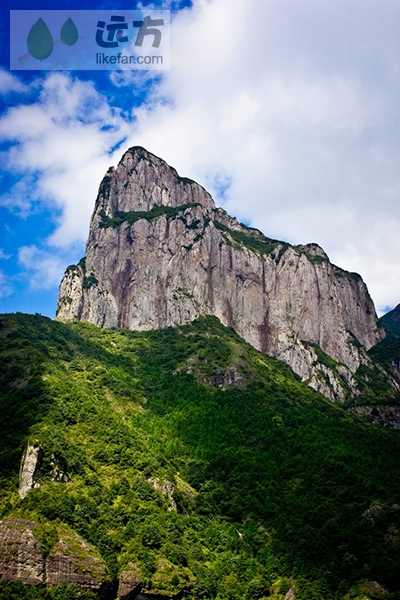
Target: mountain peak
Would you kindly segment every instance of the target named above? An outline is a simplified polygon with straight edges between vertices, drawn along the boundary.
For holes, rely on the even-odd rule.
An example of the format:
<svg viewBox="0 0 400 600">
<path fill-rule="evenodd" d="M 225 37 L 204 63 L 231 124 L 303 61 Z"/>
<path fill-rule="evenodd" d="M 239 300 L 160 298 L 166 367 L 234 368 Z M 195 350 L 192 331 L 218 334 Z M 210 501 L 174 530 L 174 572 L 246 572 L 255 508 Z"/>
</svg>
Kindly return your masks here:
<svg viewBox="0 0 400 600">
<path fill-rule="evenodd" d="M 382 338 L 373 304 L 362 279 L 331 264 L 325 252 L 316 244 L 294 246 L 265 236 L 262 232 L 245 226 L 221 209 L 216 209 L 211 195 L 196 182 L 181 176 L 163 160 L 138 145 L 125 152 L 117 167 L 107 173 L 101 184 L 91 224 L 85 262 L 67 271 L 61 284 L 57 316 L 63 320 L 80 319 L 105 327 L 115 327 L 139 330 L 156 329 L 188 323 L 201 316 L 214 315 L 224 324 L 232 328 L 257 349 L 287 362 L 301 378 L 330 398 L 344 400 L 354 382 L 353 374 L 366 359 L 366 351 Z M 327 357 L 323 366 L 319 365 L 322 354 Z"/>
<path fill-rule="evenodd" d="M 133 156 L 136 160 L 149 159 L 155 159 L 162 162 L 166 164 L 166 162 L 161 158 L 148 150 L 144 147 L 139 145 L 135 145 L 130 147 L 125 151 L 120 160 L 118 164 L 122 164 L 127 155 Z"/>
<path fill-rule="evenodd" d="M 213 210 L 215 206 L 210 194 L 200 185 L 189 178 L 181 177 L 173 167 L 169 166 L 167 162 L 140 146 L 133 146 L 124 153 L 116 168 L 109 169 L 100 186 L 99 192 L 96 203 L 95 215 L 101 212 L 109 217 L 119 213 L 126 213 L 136 211 L 147 212 L 158 206 L 175 207 L 182 205 L 201 205 L 204 209 Z"/>
</svg>

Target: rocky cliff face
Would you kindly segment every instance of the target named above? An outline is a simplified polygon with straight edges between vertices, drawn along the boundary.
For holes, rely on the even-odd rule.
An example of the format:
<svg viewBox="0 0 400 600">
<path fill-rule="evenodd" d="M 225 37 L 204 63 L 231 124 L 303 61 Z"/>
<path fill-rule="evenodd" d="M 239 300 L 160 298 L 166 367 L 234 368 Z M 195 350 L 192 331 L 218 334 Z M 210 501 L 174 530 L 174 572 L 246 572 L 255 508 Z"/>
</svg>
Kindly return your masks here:
<svg viewBox="0 0 400 600">
<path fill-rule="evenodd" d="M 75 533 L 61 526 L 58 532 L 54 529 L 55 537 L 53 547 L 45 549 L 43 545 L 43 526 L 30 520 L 9 518 L 0 522 L 0 578 L 11 581 L 18 581 L 30 585 L 44 584 L 51 586 L 62 584 L 69 584 L 100 593 L 110 586 L 104 561 L 100 557 L 96 550 Z"/>
<path fill-rule="evenodd" d="M 198 183 L 182 177 L 162 160 L 142 148 L 134 147 L 127 151 L 116 168 L 110 168 L 101 183 L 91 224 L 85 259 L 67 269 L 60 286 L 57 316 L 60 320 L 85 320 L 102 327 L 140 330 L 153 329 L 187 323 L 202 315 L 214 315 L 237 332 L 256 349 L 285 361 L 304 381 L 330 398 L 344 400 L 350 391 L 356 394 L 355 374 L 358 368 L 369 360 L 365 352 L 385 336 L 378 325 L 374 306 L 361 276 L 344 271 L 332 264 L 323 250 L 315 244 L 295 246 L 265 237 L 261 232 L 243 225 L 215 205 L 210 195 Z"/>
</svg>

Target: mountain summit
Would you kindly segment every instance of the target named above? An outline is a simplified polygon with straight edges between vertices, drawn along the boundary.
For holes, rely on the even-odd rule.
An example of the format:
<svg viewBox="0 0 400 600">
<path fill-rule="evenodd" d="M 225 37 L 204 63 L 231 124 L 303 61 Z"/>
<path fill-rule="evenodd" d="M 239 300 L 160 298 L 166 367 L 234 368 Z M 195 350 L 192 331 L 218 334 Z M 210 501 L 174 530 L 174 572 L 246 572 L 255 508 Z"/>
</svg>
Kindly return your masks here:
<svg viewBox="0 0 400 600">
<path fill-rule="evenodd" d="M 285 361 L 309 385 L 331 399 L 344 400 L 349 390 L 355 391 L 357 387 L 354 375 L 361 366 L 369 363 L 366 352 L 385 336 L 378 324 L 375 309 L 366 286 L 360 276 L 341 269 L 330 262 L 325 252 L 316 244 L 294 246 L 265 236 L 260 231 L 243 225 L 216 206 L 209 193 L 196 182 L 182 177 L 164 161 L 139 146 L 127 150 L 116 168 L 111 167 L 101 183 L 91 223 L 85 258 L 79 264 L 68 267 L 60 286 L 57 316 L 62 321 L 83 320 L 102 327 L 141 330 L 157 329 L 189 323 L 200 316 L 214 315 L 224 324 L 232 328 L 256 349 Z"/>
</svg>

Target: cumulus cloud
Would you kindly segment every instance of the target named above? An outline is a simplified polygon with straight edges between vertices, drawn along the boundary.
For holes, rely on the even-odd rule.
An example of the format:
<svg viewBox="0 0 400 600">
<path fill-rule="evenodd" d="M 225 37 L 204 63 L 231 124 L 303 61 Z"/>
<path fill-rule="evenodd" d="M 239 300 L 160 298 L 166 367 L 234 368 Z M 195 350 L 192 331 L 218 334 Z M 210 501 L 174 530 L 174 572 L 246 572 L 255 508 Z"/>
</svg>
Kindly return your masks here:
<svg viewBox="0 0 400 600">
<path fill-rule="evenodd" d="M 77 241 L 85 241 L 87 234 L 88 224 L 100 180 L 113 160 L 109 151 L 124 139 L 128 125 L 119 111 L 109 105 L 106 98 L 97 92 L 93 84 L 75 79 L 63 74 L 56 73 L 50 75 L 42 82 L 40 96 L 34 103 L 14 106 L 0 120 L 0 138 L 14 143 L 3 156 L 4 163 L 11 172 L 23 176 L 5 197 L 0 198 L 0 204 L 18 208 L 24 213 L 28 211 L 31 203 L 39 201 L 58 211 L 58 225 L 50 242 L 60 247 L 67 247 Z"/>
<path fill-rule="evenodd" d="M 316 241 L 325 247 L 334 261 L 363 275 L 378 306 L 394 305 L 400 298 L 400 265 L 398 261 L 398 242 L 400 174 L 398 163 L 400 140 L 397 116 L 400 92 L 399 64 L 400 42 L 395 25 L 400 19 L 400 5 L 393 0 L 378 4 L 372 0 L 339 1 L 330 4 L 316 0 L 272 0 L 254 5 L 244 0 L 233 3 L 228 0 L 198 0 L 191 9 L 177 15 L 172 29 L 173 67 L 156 88 L 147 103 L 136 111 L 136 127 L 130 141 L 149 147 L 187 175 L 198 179 L 218 195 L 220 178 L 231 182 L 223 197 L 227 209 L 273 236 L 296 242 Z"/>
<path fill-rule="evenodd" d="M 18 259 L 19 263 L 24 269 L 28 276 L 30 288 L 34 290 L 43 290 L 50 289 L 58 285 L 60 281 L 65 268 L 65 257 L 58 255 L 54 252 L 41 249 L 34 245 L 20 247 L 18 254 Z"/>
<path fill-rule="evenodd" d="M 400 18 L 400 4 L 395 0 L 378 3 L 374 0 L 337 0 L 331 3 L 314 0 L 270 0 L 256 4 L 243 0 L 194 0 L 192 8 L 178 12 L 172 25 L 172 69 L 159 78 L 150 74 L 112 73 L 115 90 L 146 89 L 145 101 L 135 110 L 131 121 L 96 91 L 94 85 L 56 73 L 42 81 L 40 98 L 34 103 L 12 108 L 0 121 L 0 137 L 15 143 L 5 157 L 7 167 L 34 179 L 31 196 L 58 210 L 57 228 L 49 242 L 61 249 L 85 239 L 98 185 L 108 165 L 115 163 L 124 148 L 139 143 L 172 163 L 183 174 L 200 180 L 228 210 L 270 235 L 296 243 L 312 241 L 320 243 L 338 265 L 362 273 L 379 308 L 397 304 L 400 299 L 400 265 L 398 261 L 398 228 L 400 217 L 400 172 L 398 165 L 400 146 L 398 111 L 400 92 L 400 40 L 396 26 Z"/>
<path fill-rule="evenodd" d="M 4 69 L 0 68 L 0 95 L 4 95 L 10 93 L 24 93 L 28 91 L 29 87 L 24 84 L 16 77 Z"/>
<path fill-rule="evenodd" d="M 17 180 L 15 184 L 6 192 L 0 195 L 0 207 L 5 207 L 15 212 L 24 218 L 28 216 L 34 204 L 40 200 L 37 194 L 35 177 L 31 174 L 26 173 L 21 179 Z M 4 162 L 8 162 L 8 157 L 4 156 Z"/>
</svg>

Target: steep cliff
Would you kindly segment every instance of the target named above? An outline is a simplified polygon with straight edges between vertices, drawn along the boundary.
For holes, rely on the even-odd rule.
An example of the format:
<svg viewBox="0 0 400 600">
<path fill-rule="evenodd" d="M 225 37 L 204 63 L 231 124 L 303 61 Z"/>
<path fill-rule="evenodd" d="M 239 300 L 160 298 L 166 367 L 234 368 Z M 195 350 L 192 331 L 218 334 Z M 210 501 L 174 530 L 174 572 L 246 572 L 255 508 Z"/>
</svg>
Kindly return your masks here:
<svg viewBox="0 0 400 600">
<path fill-rule="evenodd" d="M 200 316 L 215 314 L 223 324 L 231 327 L 258 350 L 285 361 L 309 385 L 332 399 L 344 400 L 351 393 L 358 393 L 354 375 L 359 367 L 369 362 L 366 351 L 382 339 L 384 334 L 378 325 L 375 310 L 367 289 L 359 275 L 342 270 L 331 263 L 323 250 L 316 244 L 295 246 L 265 237 L 260 231 L 244 226 L 215 205 L 207 191 L 191 180 L 182 177 L 162 160 L 140 147 L 127 150 L 116 169 L 111 167 L 101 183 L 91 223 L 85 259 L 68 268 L 61 283 L 57 314 L 59 320 L 85 320 L 102 327 L 138 330 L 155 329 L 187 323 Z"/>
</svg>

